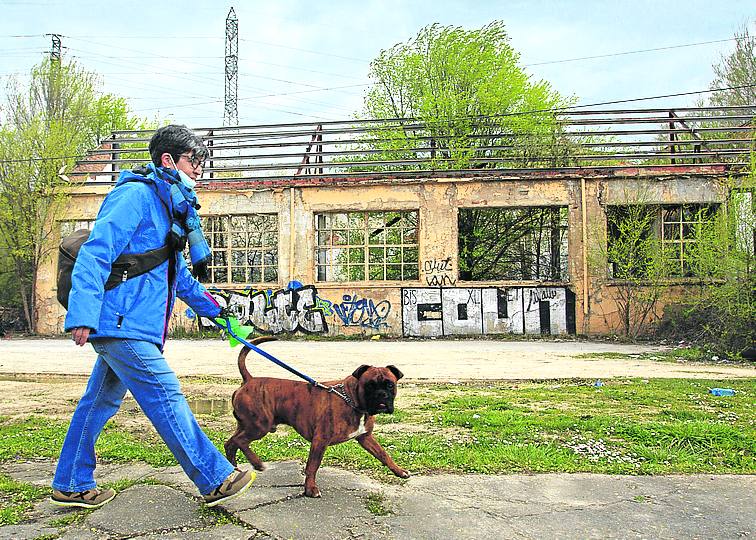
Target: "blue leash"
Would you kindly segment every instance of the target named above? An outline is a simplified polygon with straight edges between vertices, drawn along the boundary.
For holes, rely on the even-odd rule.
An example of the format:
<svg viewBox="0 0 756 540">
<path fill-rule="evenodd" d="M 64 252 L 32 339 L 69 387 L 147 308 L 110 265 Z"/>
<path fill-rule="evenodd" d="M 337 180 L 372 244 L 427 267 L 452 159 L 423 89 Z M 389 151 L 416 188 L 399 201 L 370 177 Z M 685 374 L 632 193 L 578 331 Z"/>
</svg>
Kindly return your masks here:
<svg viewBox="0 0 756 540">
<path fill-rule="evenodd" d="M 213 319 L 213 322 L 220 328 L 228 332 L 231 336 L 242 344 L 295 375 L 303 379 L 312 385 L 327 388 L 322 385 L 310 377 L 300 372 L 267 352 L 243 339 L 234 333 L 230 326 L 230 321 L 225 318 L 226 325 L 224 326 Z"/>
</svg>

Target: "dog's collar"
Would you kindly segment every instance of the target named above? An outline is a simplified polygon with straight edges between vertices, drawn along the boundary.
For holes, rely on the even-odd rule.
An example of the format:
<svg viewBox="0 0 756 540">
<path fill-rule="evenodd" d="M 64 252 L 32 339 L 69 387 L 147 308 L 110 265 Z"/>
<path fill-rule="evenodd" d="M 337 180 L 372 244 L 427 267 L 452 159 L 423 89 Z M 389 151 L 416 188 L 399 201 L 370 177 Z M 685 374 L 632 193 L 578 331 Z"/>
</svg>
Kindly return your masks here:
<svg viewBox="0 0 756 540">
<path fill-rule="evenodd" d="M 316 386 L 326 390 L 330 393 L 334 393 L 348 404 L 353 409 L 361 414 L 367 415 L 367 411 L 359 408 L 352 398 L 344 391 L 345 387 L 343 383 L 331 386 L 326 386 L 320 383 L 316 383 Z"/>
</svg>

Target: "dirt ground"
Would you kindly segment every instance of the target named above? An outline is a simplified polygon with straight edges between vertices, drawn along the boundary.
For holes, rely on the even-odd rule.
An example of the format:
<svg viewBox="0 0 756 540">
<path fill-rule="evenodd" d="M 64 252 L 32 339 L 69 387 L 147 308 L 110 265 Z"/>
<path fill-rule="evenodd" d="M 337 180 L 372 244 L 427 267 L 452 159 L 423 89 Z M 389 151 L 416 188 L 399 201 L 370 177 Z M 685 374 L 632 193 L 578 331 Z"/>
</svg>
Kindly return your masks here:
<svg viewBox="0 0 756 540">
<path fill-rule="evenodd" d="M 281 341 L 264 344 L 265 350 L 320 381 L 343 378 L 361 364 L 396 365 L 405 373 L 397 399 L 398 408 L 410 406 L 418 400 L 425 383 L 506 380 L 531 380 L 566 378 L 657 377 L 726 379 L 736 377 L 756 377 L 756 366 L 716 363 L 662 362 L 644 358 L 662 351 L 665 347 L 582 341 L 500 341 L 478 340 L 451 341 L 429 340 L 425 341 Z M 16 417 L 37 414 L 56 419 L 68 420 L 85 386 L 95 355 L 90 346 L 77 347 L 68 339 L 14 339 L 0 341 L 0 416 Z M 203 416 L 203 425 L 225 431 L 233 428 L 234 422 L 229 409 L 230 396 L 240 383 L 236 359 L 239 348 L 231 349 L 226 341 L 171 340 L 166 347 L 165 356 L 182 381 L 182 388 L 195 412 Z M 115 421 L 132 429 L 151 429 L 132 397 L 128 395 Z M 249 355 L 248 366 L 253 375 L 296 378 L 267 360 Z M 622 358 L 600 358 L 600 353 L 610 356 L 618 354 L 628 355 Z"/>
</svg>

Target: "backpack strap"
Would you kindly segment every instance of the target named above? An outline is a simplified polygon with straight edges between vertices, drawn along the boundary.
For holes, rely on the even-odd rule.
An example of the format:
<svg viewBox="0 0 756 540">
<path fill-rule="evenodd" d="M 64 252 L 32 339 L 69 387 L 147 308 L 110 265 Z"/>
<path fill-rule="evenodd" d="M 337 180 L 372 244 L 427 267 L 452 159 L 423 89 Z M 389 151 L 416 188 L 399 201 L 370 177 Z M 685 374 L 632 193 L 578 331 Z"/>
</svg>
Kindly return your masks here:
<svg viewBox="0 0 756 540">
<path fill-rule="evenodd" d="M 105 290 L 109 290 L 126 281 L 131 278 L 135 277 L 150 271 L 160 265 L 170 257 L 172 250 L 170 246 L 167 244 L 159 248 L 142 253 L 132 254 L 123 254 L 117 258 L 112 265 L 111 273 L 105 284 Z"/>
</svg>

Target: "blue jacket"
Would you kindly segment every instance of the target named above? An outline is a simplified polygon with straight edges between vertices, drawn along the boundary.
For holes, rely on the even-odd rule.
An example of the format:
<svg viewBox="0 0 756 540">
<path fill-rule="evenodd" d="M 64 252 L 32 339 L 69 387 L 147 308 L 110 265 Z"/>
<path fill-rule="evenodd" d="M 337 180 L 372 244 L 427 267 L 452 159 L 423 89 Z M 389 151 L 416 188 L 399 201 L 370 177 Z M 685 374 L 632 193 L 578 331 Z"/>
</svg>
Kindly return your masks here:
<svg viewBox="0 0 756 540">
<path fill-rule="evenodd" d="M 147 273 L 131 278 L 108 291 L 103 289 L 111 270 L 111 265 L 121 253 L 136 254 L 159 248 L 164 245 L 170 226 L 168 210 L 158 194 L 157 188 L 168 184 L 152 175 L 146 178 L 123 170 L 115 187 L 104 199 L 89 238 L 81 247 L 73 270 L 68 312 L 65 319 L 65 331 L 81 326 L 91 328 L 90 339 L 105 338 L 123 338 L 147 341 L 157 344 L 162 350 L 176 295 L 198 314 L 207 317 L 217 317 L 221 308 L 204 287 L 191 274 L 181 252 L 174 252 L 169 259 Z M 169 262 L 172 257 L 176 261 L 173 279 L 169 279 Z"/>
</svg>

